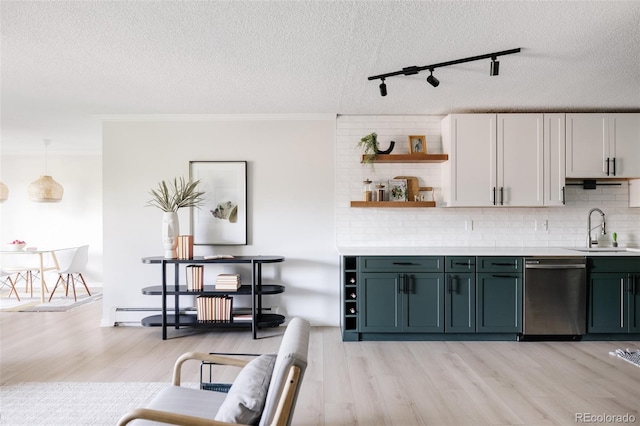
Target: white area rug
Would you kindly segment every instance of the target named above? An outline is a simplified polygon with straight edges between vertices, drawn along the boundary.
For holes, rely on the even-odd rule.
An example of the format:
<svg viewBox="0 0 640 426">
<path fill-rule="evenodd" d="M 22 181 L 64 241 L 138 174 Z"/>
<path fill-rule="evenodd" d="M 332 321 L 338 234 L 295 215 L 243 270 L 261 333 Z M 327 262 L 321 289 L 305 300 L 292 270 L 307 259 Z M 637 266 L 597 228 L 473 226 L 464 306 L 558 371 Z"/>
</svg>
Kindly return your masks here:
<svg viewBox="0 0 640 426">
<path fill-rule="evenodd" d="M 50 303 L 48 300 L 49 296 L 47 293 L 44 304 L 40 302 L 40 298 L 39 289 L 34 289 L 34 297 L 32 298 L 20 291 L 20 302 L 16 299 L 15 294 L 8 298 L 9 291 L 3 291 L 0 295 L 0 311 L 7 312 L 65 312 L 77 307 L 102 299 L 102 288 L 89 288 L 92 294 L 90 297 L 83 288 L 77 292 L 77 301 L 74 301 L 73 295 L 64 296 L 64 290 L 57 289 Z"/>
<path fill-rule="evenodd" d="M 0 425 L 7 426 L 27 425 L 32 426 L 68 426 L 85 425 L 90 426 L 115 425 L 122 415 L 133 408 L 142 407 L 152 399 L 160 390 L 169 385 L 168 383 L 130 382 L 97 383 L 87 382 L 31 382 L 29 383 L 17 383 L 0 386 Z M 196 383 L 187 386 L 197 387 Z"/>
</svg>

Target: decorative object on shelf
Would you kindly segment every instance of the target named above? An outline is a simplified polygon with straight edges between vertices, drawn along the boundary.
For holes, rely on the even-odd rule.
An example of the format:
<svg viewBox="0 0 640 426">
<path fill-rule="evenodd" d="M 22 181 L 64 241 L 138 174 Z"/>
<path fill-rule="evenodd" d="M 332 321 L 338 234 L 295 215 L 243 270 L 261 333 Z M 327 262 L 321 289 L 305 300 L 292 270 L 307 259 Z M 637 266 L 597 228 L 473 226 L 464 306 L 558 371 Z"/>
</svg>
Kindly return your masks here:
<svg viewBox="0 0 640 426">
<path fill-rule="evenodd" d="M 64 190 L 62 186 L 49 175 L 47 175 L 48 171 L 47 163 L 48 157 L 48 147 L 50 144 L 50 140 L 44 140 L 45 152 L 45 174 L 40 176 L 37 180 L 31 183 L 28 188 L 28 193 L 31 201 L 40 202 L 58 202 L 62 199 Z"/>
<path fill-rule="evenodd" d="M 376 186 L 376 192 L 377 194 L 376 201 L 385 201 L 385 185 L 381 183 L 378 183 Z"/>
<path fill-rule="evenodd" d="M 395 146 L 395 141 L 390 141 L 390 145 L 388 149 L 384 150 L 379 150 L 379 144 L 377 140 L 377 133 L 374 132 L 370 134 L 363 137 L 358 144 L 357 147 L 363 149 L 363 163 L 368 164 L 373 168 L 373 164 L 378 154 L 386 155 L 391 153 Z"/>
<path fill-rule="evenodd" d="M 372 200 L 372 186 L 371 188 L 372 181 L 368 179 L 364 181 L 363 182 L 363 201 L 367 202 L 371 202 Z"/>
<path fill-rule="evenodd" d="M 165 258 L 173 259 L 177 257 L 177 251 L 179 231 L 179 223 L 177 213 L 178 209 L 186 207 L 198 208 L 202 205 L 204 192 L 196 190 L 200 182 L 199 180 L 186 182 L 181 176 L 179 179 L 174 178 L 172 185 L 164 181 L 159 182 L 157 191 L 153 189 L 149 191 L 153 198 L 147 202 L 147 206 L 151 206 L 159 208 L 163 211 L 162 226 L 162 239 L 165 250 Z"/>
<path fill-rule="evenodd" d="M 184 260 L 193 258 L 193 235 L 179 235 L 177 242 L 177 258 Z"/>
<path fill-rule="evenodd" d="M 408 137 L 410 152 L 411 155 L 418 154 L 427 154 L 426 141 L 426 137 L 423 135 L 409 135 Z"/>
<path fill-rule="evenodd" d="M 0 202 L 3 202 L 7 200 L 8 199 L 9 191 L 7 185 L 2 182 L 0 182 Z"/>
<path fill-rule="evenodd" d="M 187 291 L 202 291 L 204 284 L 204 265 L 187 265 L 185 268 L 185 277 L 186 287 Z"/>
<path fill-rule="evenodd" d="M 402 180 L 406 181 L 406 197 L 407 201 L 419 201 L 415 197 L 419 195 L 420 187 L 418 178 L 413 176 L 395 176 L 394 179 L 397 180 Z"/>
<path fill-rule="evenodd" d="M 414 66 L 404 67 L 402 70 L 373 76 L 368 77 L 368 81 L 377 80 L 382 80 L 379 87 L 381 96 L 387 96 L 387 87 L 385 81 L 388 77 L 403 75 L 406 76 L 415 75 L 423 71 L 428 70 L 430 74 L 426 81 L 435 88 L 441 83 L 433 75 L 434 69 L 442 67 L 486 59 L 491 59 L 490 70 L 490 76 L 497 76 L 499 73 L 499 62 L 496 57 L 518 53 L 522 50 L 519 48 L 513 49 L 486 54 L 433 64 L 422 66 Z"/>
<path fill-rule="evenodd" d="M 203 210 L 191 209 L 191 229 L 195 245 L 247 245 L 247 161 L 190 161 L 190 175 L 192 179 L 198 179 L 201 183 L 206 194 L 203 198 Z"/>
<path fill-rule="evenodd" d="M 389 179 L 389 201 L 407 201 L 407 179 Z"/>
</svg>

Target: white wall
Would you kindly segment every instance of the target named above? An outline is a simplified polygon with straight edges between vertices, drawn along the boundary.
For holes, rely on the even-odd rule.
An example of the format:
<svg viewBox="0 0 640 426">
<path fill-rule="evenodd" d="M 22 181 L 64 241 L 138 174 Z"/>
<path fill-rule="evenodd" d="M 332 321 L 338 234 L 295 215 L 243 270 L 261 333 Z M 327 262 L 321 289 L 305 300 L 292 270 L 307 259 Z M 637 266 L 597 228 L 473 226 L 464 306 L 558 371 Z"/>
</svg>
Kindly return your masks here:
<svg viewBox="0 0 640 426">
<path fill-rule="evenodd" d="M 177 176 L 189 177 L 189 161 L 248 161 L 249 244 L 245 246 L 196 246 L 196 254 L 225 253 L 236 255 L 282 255 L 287 258 L 283 264 L 263 266 L 264 282 L 280 282 L 287 287 L 283 295 L 265 297 L 265 305 L 283 307 L 289 316 L 300 316 L 318 325 L 339 325 L 339 258 L 335 247 L 334 194 L 335 116 L 301 117 L 242 117 L 190 116 L 168 118 L 112 118 L 103 124 L 104 208 L 104 276 L 103 325 L 109 325 L 119 320 L 116 308 L 160 307 L 160 298 L 140 294 L 143 287 L 160 284 L 160 266 L 141 264 L 141 257 L 161 255 L 163 248 L 160 240 L 161 210 L 145 206 L 149 191 L 161 180 L 167 180 Z M 189 220 L 187 208 L 179 211 L 181 234 L 189 233 Z"/>
<path fill-rule="evenodd" d="M 28 245 L 40 248 L 55 248 L 70 247 L 89 244 L 89 261 L 84 275 L 90 287 L 98 287 L 102 285 L 102 161 L 100 153 L 68 153 L 56 152 L 53 143 L 47 155 L 47 173 L 64 187 L 63 200 L 57 203 L 38 203 L 30 201 L 27 192 L 29 184 L 45 173 L 45 163 L 44 154 L 20 153 L 3 153 L 0 159 L 2 171 L 2 180 L 9 188 L 9 199 L 0 204 L 0 240 L 2 244 L 18 239 L 26 241 Z M 17 256 L 6 257 L 3 262 L 15 261 Z"/>
<path fill-rule="evenodd" d="M 436 246 L 473 247 L 566 247 L 585 246 L 587 215 L 590 208 L 599 207 L 606 213 L 608 235 L 604 242 L 610 244 L 611 233 L 617 232 L 620 246 L 640 246 L 640 208 L 629 208 L 628 182 L 622 181 L 620 186 L 603 186 L 591 191 L 575 186 L 567 186 L 565 207 L 540 208 L 421 208 L 399 209 L 349 208 L 349 201 L 362 199 L 362 181 L 368 177 L 375 182 L 402 175 L 419 177 L 421 186 L 439 187 L 441 181 L 440 164 L 375 164 L 375 170 L 359 162 L 361 152 L 356 146 L 361 137 L 375 131 L 384 150 L 391 139 L 397 142 L 393 153 L 408 153 L 407 135 L 427 135 L 428 153 L 442 153 L 440 122 L 443 116 L 340 116 L 337 121 L 336 173 L 336 231 L 338 247 L 431 247 Z M 535 228 L 545 220 L 548 224 L 548 231 Z M 465 227 L 465 223 L 473 222 L 473 229 L 469 226 Z"/>
</svg>

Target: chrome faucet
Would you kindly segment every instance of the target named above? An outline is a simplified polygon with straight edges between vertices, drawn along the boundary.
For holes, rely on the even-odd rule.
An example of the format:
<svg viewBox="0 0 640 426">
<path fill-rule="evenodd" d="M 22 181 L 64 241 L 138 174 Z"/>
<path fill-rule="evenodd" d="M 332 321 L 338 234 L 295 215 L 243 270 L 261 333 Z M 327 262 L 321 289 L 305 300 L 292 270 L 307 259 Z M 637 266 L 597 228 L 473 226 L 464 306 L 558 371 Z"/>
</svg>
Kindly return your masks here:
<svg viewBox="0 0 640 426">
<path fill-rule="evenodd" d="M 591 231 L 596 228 L 601 227 L 601 235 L 606 235 L 606 227 L 605 214 L 599 208 L 594 208 L 589 211 L 588 215 L 587 234 L 587 247 L 590 248 L 592 247 L 592 244 L 598 244 L 597 237 L 594 241 L 591 236 Z M 591 216 L 594 211 L 601 213 L 602 223 L 592 228 L 591 225 Z"/>
</svg>

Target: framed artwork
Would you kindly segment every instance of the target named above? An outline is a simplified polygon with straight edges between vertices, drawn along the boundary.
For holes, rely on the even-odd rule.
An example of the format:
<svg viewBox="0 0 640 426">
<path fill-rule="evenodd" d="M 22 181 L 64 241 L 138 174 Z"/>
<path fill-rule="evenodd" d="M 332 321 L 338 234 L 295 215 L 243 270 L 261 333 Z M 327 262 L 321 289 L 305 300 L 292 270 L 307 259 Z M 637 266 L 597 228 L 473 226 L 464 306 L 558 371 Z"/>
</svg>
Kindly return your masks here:
<svg viewBox="0 0 640 426">
<path fill-rule="evenodd" d="M 191 208 L 191 230 L 194 240 L 194 245 L 247 245 L 247 161 L 190 161 L 189 165 L 191 181 L 200 180 L 199 189 L 204 192 L 203 199 L 203 205 L 199 208 Z"/>
<path fill-rule="evenodd" d="M 426 137 L 423 135 L 408 135 L 410 152 L 412 154 L 427 154 L 426 141 Z"/>
</svg>

